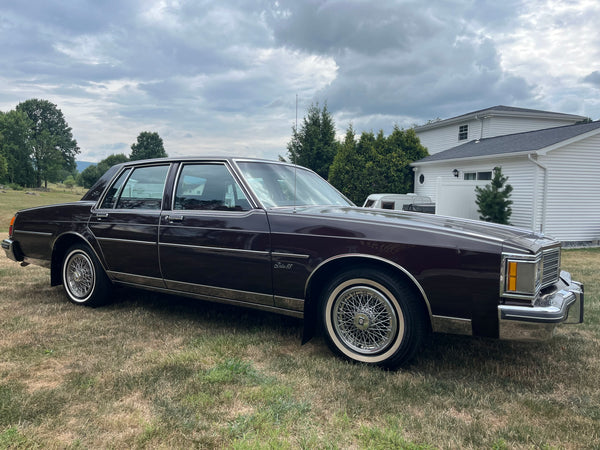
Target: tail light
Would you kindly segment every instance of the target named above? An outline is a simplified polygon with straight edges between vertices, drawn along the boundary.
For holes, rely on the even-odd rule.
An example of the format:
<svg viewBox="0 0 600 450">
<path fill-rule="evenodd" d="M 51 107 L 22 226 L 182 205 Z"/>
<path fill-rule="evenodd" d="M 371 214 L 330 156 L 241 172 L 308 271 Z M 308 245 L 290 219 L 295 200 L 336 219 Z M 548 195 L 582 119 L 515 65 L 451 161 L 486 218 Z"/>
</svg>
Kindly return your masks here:
<svg viewBox="0 0 600 450">
<path fill-rule="evenodd" d="M 14 224 L 16 217 L 17 216 L 13 216 L 10 222 L 9 227 L 9 237 L 12 237 L 14 228 Z"/>
</svg>

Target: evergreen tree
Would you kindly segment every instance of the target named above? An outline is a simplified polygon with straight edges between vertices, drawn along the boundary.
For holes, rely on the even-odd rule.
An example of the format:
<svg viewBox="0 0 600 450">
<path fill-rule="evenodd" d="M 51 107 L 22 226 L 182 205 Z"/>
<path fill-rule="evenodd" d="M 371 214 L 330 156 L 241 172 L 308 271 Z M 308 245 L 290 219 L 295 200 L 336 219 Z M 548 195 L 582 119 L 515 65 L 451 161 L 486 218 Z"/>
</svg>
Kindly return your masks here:
<svg viewBox="0 0 600 450">
<path fill-rule="evenodd" d="M 159 134 L 155 132 L 150 132 L 144 131 L 139 134 L 137 138 L 137 142 L 131 145 L 132 152 L 129 158 L 131 161 L 138 160 L 167 157 L 168 156 L 164 148 L 162 138 L 160 138 Z"/>
<path fill-rule="evenodd" d="M 492 222 L 502 224 L 509 224 L 509 220 L 512 213 L 510 196 L 513 189 L 511 185 L 505 184 L 509 178 L 504 176 L 500 167 L 494 167 L 494 175 L 491 183 L 483 187 L 476 187 L 476 203 L 479 207 L 480 219 L 488 222 Z"/>
<path fill-rule="evenodd" d="M 330 182 L 356 204 L 361 205 L 369 194 L 376 193 L 403 193 L 412 192 L 414 176 L 409 164 L 427 156 L 427 151 L 421 144 L 414 130 L 402 130 L 396 126 L 391 134 L 387 138 L 381 129 L 376 136 L 373 132 L 363 132 L 358 142 L 355 141 L 354 131 L 350 125 L 345 139 L 334 159 L 330 172 Z"/>
<path fill-rule="evenodd" d="M 362 196 L 361 178 L 355 176 L 357 168 L 365 166 L 365 158 L 359 153 L 355 135 L 352 125 L 350 125 L 347 130 L 344 141 L 340 145 L 338 150 L 330 167 L 329 176 L 329 182 L 333 185 L 351 200 L 356 203 L 359 201 Z"/>
<path fill-rule="evenodd" d="M 295 125 L 292 129 L 292 139 L 287 145 L 289 161 L 296 164 L 310 168 L 324 178 L 327 179 L 331 165 L 338 148 L 338 143 L 335 137 L 335 125 L 326 104 L 321 111 L 318 104 L 312 104 L 308 109 L 307 114 L 304 118 L 299 130 Z"/>
</svg>

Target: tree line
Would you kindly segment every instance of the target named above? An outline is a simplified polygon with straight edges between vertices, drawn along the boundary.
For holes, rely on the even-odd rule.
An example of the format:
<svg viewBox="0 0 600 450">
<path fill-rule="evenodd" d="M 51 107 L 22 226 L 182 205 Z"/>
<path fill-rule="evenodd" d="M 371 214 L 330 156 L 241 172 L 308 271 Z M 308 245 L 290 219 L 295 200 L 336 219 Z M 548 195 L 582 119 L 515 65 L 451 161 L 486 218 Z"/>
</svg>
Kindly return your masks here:
<svg viewBox="0 0 600 450">
<path fill-rule="evenodd" d="M 131 147 L 132 152 L 128 158 L 123 154 L 111 155 L 96 165 L 90 166 L 78 174 L 75 158 L 80 149 L 72 134 L 72 130 L 68 125 L 61 110 L 54 104 L 46 100 L 31 99 L 18 104 L 15 109 L 7 112 L 0 111 L 0 182 L 15 186 L 39 188 L 43 186 L 47 188 L 48 182 L 63 182 L 68 185 L 78 184 L 88 188 L 112 165 L 130 160 L 136 160 L 167 156 L 160 136 L 155 132 L 142 132 Z"/>
<path fill-rule="evenodd" d="M 291 140 L 287 145 L 289 161 L 310 168 L 329 181 L 355 203 L 361 204 L 370 193 L 381 192 L 404 193 L 413 191 L 413 174 L 409 164 L 426 156 L 427 152 L 412 129 L 404 130 L 396 126 L 388 137 L 381 130 L 376 134 L 372 131 L 357 135 L 350 124 L 342 141 L 337 141 L 334 121 L 326 105 L 321 108 L 317 102 L 309 107 L 300 127 L 293 126 Z M 76 183 L 87 188 L 91 187 L 104 172 L 113 165 L 127 161 L 167 156 L 162 140 L 156 132 L 142 131 L 131 148 L 131 155 L 113 154 L 77 174 L 75 159 L 80 150 L 62 113 L 56 105 L 46 100 L 31 99 L 21 103 L 12 111 L 0 113 L 0 182 L 29 187 L 47 186 L 48 182 L 63 182 L 69 185 Z"/>
</svg>

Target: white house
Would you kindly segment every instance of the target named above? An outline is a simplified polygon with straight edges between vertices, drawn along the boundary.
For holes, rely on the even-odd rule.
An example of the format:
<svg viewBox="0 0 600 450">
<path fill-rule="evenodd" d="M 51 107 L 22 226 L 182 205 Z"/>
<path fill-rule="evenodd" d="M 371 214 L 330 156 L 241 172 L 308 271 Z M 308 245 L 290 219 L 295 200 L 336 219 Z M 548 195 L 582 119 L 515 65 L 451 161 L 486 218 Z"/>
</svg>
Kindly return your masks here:
<svg viewBox="0 0 600 450">
<path fill-rule="evenodd" d="M 436 202 L 438 214 L 478 219 L 474 187 L 488 184 L 494 167 L 499 165 L 513 187 L 511 224 L 543 232 L 566 242 L 596 243 L 600 238 L 600 122 L 573 124 L 585 118 L 577 116 L 496 106 L 489 109 L 419 127 L 415 130 L 425 146 L 430 146 L 438 151 L 430 151 L 430 156 L 412 164 L 415 174 L 415 194 L 429 196 Z M 454 135 L 454 144 L 463 140 L 459 128 L 466 124 L 468 134 L 465 144 L 451 145 L 449 135 Z M 501 130 L 514 130 L 530 130 L 503 135 Z"/>
<path fill-rule="evenodd" d="M 583 116 L 512 107 L 500 105 L 447 119 L 436 121 L 414 128 L 419 137 L 422 145 L 427 147 L 430 155 L 474 140 L 504 135 L 574 124 L 587 118 Z"/>
</svg>

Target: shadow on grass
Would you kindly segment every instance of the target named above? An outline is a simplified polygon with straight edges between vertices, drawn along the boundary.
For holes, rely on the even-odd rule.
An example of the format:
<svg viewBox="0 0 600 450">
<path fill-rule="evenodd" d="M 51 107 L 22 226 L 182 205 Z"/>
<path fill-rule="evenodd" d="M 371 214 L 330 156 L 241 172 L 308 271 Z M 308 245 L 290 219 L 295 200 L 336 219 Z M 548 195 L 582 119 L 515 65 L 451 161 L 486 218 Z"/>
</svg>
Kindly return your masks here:
<svg viewBox="0 0 600 450">
<path fill-rule="evenodd" d="M 209 323 L 211 327 L 234 328 L 239 331 L 269 330 L 286 335 L 296 335 L 301 340 L 303 324 L 302 320 L 296 318 L 250 308 L 200 300 L 183 296 L 156 293 L 132 288 L 119 287 L 114 290 L 114 295 L 111 303 L 101 309 L 109 309 L 113 311 L 142 308 L 157 315 L 161 315 L 166 321 L 191 320 L 199 322 Z"/>
<path fill-rule="evenodd" d="M 516 342 L 442 334 L 432 334 L 417 357 L 408 365 L 400 370 L 415 374 L 483 383 L 509 385 L 514 382 L 518 389 L 550 389 L 556 384 L 588 372 L 586 353 L 593 350 L 593 345 L 576 332 L 566 335 L 559 335 L 548 341 L 540 343 L 530 342 Z M 160 294 L 128 288 L 119 288 L 115 290 L 112 304 L 102 308 L 111 311 L 142 309 L 162 321 L 173 323 L 184 320 L 191 321 L 200 326 L 226 334 L 259 332 L 272 343 L 296 341 L 300 349 L 303 329 L 303 320 L 263 311 L 171 295 Z M 316 348 L 310 353 L 322 356 L 330 355 L 332 361 L 336 361 L 335 356 L 329 353 L 323 339 L 318 335 L 308 344 Z"/>
</svg>

